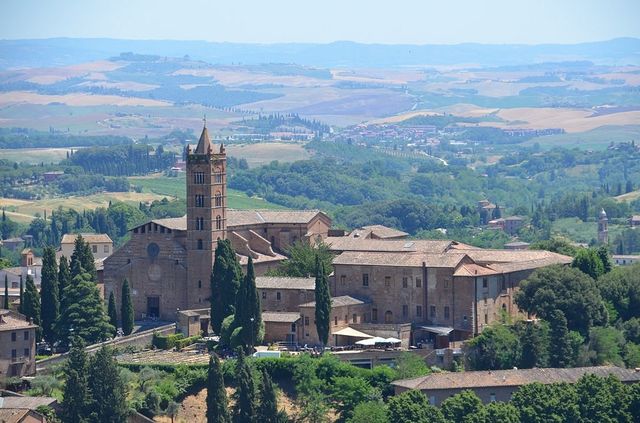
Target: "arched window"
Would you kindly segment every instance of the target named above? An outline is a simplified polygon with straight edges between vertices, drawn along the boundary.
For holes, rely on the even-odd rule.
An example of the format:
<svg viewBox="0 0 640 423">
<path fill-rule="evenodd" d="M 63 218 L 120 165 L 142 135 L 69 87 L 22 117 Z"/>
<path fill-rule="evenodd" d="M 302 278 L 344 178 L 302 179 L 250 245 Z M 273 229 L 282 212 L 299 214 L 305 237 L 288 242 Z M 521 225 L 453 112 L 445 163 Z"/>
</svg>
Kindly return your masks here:
<svg viewBox="0 0 640 423">
<path fill-rule="evenodd" d="M 200 217 L 196 218 L 196 230 L 204 230 L 204 219 L 203 217 Z"/>
<path fill-rule="evenodd" d="M 220 215 L 219 215 L 217 216 L 216 217 L 216 229 L 218 230 L 222 229 L 222 219 Z"/>
<path fill-rule="evenodd" d="M 219 184 L 222 183 L 222 169 L 218 167 L 214 169 L 214 177 L 215 183 Z"/>
<path fill-rule="evenodd" d="M 198 250 L 202 250 L 203 248 L 203 241 L 202 239 L 198 239 L 197 242 L 197 248 Z"/>
<path fill-rule="evenodd" d="M 216 192 L 215 195 L 215 207 L 222 207 L 222 195 L 220 192 Z"/>
<path fill-rule="evenodd" d="M 385 314 L 385 323 L 392 323 L 393 321 L 393 315 L 391 311 L 386 311 Z"/>
</svg>

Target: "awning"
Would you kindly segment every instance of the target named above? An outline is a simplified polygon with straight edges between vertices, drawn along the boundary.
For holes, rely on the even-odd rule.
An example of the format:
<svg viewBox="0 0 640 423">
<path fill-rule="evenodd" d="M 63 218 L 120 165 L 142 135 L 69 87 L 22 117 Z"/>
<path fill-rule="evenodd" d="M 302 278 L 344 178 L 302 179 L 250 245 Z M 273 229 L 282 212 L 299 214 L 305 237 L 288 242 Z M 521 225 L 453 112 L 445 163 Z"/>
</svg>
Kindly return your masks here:
<svg viewBox="0 0 640 423">
<path fill-rule="evenodd" d="M 332 335 L 336 335 L 352 337 L 357 338 L 373 338 L 373 336 L 371 335 L 366 334 L 349 327 L 348 327 L 332 333 Z"/>
<path fill-rule="evenodd" d="M 387 338 L 386 341 L 388 343 L 394 344 L 403 342 L 399 339 L 391 337 L 392 338 Z"/>
<path fill-rule="evenodd" d="M 370 346 L 377 345 L 375 344 L 387 343 L 385 338 L 377 337 L 373 337 L 371 338 L 370 338 L 359 341 L 356 342 L 357 345 Z"/>
<path fill-rule="evenodd" d="M 420 326 L 420 328 L 429 332 L 434 333 L 438 335 L 449 335 L 454 329 L 450 327 L 438 326 Z"/>
</svg>

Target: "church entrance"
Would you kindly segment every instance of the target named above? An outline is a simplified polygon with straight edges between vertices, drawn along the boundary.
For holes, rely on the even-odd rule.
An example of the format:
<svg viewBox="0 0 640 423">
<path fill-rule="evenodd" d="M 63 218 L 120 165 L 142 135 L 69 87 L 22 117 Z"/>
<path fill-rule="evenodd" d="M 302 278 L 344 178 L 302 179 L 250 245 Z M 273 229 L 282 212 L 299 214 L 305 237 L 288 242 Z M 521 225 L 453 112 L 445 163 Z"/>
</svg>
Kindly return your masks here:
<svg viewBox="0 0 640 423">
<path fill-rule="evenodd" d="M 159 317 L 160 313 L 160 308 L 159 297 L 155 296 L 156 297 L 147 297 L 147 317 L 152 319 L 156 319 Z"/>
</svg>

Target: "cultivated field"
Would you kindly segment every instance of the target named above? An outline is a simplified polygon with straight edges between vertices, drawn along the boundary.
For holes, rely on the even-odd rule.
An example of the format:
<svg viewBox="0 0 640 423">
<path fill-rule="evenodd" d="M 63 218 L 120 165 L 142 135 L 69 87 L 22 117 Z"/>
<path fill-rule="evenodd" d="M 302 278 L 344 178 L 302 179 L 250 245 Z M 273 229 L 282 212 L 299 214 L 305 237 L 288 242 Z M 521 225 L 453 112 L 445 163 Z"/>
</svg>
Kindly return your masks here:
<svg viewBox="0 0 640 423">
<path fill-rule="evenodd" d="M 270 142 L 268 143 L 246 144 L 232 144 L 226 145 L 228 155 L 239 159 L 243 158 L 246 159 L 250 167 L 255 167 L 270 163 L 275 160 L 282 162 L 290 162 L 308 159 L 311 155 L 309 151 L 305 149 L 303 144 L 299 143 L 290 143 Z"/>
<path fill-rule="evenodd" d="M 66 158 L 66 154 L 69 152 L 70 148 L 45 148 L 39 149 L 0 149 L 0 159 L 3 159 L 20 163 L 26 162 L 30 164 L 51 163 L 58 163 Z"/>
<path fill-rule="evenodd" d="M 95 95 L 83 93 L 79 93 L 60 95 L 46 95 L 25 91 L 0 92 L 0 106 L 4 106 L 19 103 L 39 104 L 46 105 L 53 103 L 60 103 L 72 106 L 97 106 L 104 105 L 127 106 L 143 106 L 148 107 L 167 106 L 172 103 L 164 101 L 131 97 L 124 97 L 113 95 Z"/>
</svg>

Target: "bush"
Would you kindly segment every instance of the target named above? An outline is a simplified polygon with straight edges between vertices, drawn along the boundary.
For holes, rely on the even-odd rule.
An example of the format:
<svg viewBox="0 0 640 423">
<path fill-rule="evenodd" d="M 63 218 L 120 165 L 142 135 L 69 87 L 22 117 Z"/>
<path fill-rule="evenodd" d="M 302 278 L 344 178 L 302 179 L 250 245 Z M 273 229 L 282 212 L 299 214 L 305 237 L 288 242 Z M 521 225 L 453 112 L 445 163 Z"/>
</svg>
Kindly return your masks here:
<svg viewBox="0 0 640 423">
<path fill-rule="evenodd" d="M 179 349 L 180 350 L 199 341 L 201 338 L 200 334 L 186 338 L 180 339 L 175 342 L 175 348 Z"/>
<path fill-rule="evenodd" d="M 177 334 L 165 336 L 158 335 L 157 333 L 154 333 L 152 341 L 153 346 L 158 349 L 168 350 L 173 348 L 176 346 L 176 342 L 184 338 L 182 334 Z"/>
</svg>

